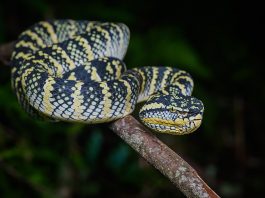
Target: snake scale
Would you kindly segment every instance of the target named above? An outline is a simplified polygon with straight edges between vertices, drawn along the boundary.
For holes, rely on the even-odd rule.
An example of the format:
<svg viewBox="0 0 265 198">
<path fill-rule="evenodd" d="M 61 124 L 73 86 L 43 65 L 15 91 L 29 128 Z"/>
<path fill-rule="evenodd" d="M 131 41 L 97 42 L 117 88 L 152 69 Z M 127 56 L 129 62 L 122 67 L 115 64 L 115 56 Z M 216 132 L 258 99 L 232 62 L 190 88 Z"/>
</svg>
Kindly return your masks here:
<svg viewBox="0 0 265 198">
<path fill-rule="evenodd" d="M 139 118 L 144 124 L 155 131 L 179 135 L 193 132 L 200 126 L 204 108 L 201 101 L 191 96 L 193 85 L 193 80 L 187 72 L 176 68 L 162 66 L 158 67 L 147 66 L 127 70 L 123 59 L 127 50 L 130 35 L 128 27 L 121 23 L 115 23 L 88 21 L 60 20 L 39 22 L 23 32 L 17 40 L 11 61 L 12 69 L 12 86 L 21 105 L 30 115 L 43 119 L 81 122 L 92 124 L 112 121 L 132 113 L 137 103 L 146 101 L 139 112 Z"/>
</svg>

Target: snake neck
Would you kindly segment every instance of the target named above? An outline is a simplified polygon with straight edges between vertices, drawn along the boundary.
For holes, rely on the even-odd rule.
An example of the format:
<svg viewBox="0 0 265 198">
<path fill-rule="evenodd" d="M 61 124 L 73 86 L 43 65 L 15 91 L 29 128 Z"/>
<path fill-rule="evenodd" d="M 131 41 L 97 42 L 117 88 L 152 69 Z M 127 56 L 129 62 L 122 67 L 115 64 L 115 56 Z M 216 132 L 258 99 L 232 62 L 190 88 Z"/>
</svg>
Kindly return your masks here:
<svg viewBox="0 0 265 198">
<path fill-rule="evenodd" d="M 144 67 L 131 69 L 134 71 L 139 74 L 140 86 L 140 92 L 138 98 L 138 103 L 141 102 L 145 101 L 151 96 L 160 91 L 165 95 L 170 94 L 177 95 L 175 94 L 187 95 L 191 95 L 193 88 L 193 81 L 189 73 L 185 72 L 185 71 L 170 67 L 155 67 L 148 66 Z"/>
</svg>

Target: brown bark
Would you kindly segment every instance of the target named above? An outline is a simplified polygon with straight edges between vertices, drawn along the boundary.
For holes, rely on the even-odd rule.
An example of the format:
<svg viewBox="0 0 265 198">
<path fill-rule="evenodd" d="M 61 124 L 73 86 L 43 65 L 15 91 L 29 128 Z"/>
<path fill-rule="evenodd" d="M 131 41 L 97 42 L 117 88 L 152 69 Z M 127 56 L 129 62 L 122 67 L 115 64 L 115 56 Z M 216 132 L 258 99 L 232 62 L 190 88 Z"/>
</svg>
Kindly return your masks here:
<svg viewBox="0 0 265 198">
<path fill-rule="evenodd" d="M 120 137 L 136 151 L 146 160 L 157 169 L 171 181 L 172 181 L 177 188 L 182 191 L 185 196 L 189 197 L 201 197 L 205 198 L 207 197 L 214 198 L 219 197 L 199 176 L 195 170 L 184 160 L 177 154 L 162 142 L 152 133 L 136 120 L 133 116 L 129 115 L 114 122 L 110 124 L 110 128 Z M 14 41 L 9 43 L 0 45 L 0 60 L 4 65 L 8 65 L 14 44 Z"/>
<path fill-rule="evenodd" d="M 219 197 L 199 176 L 195 170 L 191 166 L 172 150 L 162 142 L 152 133 L 147 129 L 133 117 L 129 115 L 112 123 L 110 127 L 113 131 L 127 143 L 135 150 L 146 160 L 152 165 L 156 168 L 164 175 L 169 179 L 188 197 Z"/>
</svg>

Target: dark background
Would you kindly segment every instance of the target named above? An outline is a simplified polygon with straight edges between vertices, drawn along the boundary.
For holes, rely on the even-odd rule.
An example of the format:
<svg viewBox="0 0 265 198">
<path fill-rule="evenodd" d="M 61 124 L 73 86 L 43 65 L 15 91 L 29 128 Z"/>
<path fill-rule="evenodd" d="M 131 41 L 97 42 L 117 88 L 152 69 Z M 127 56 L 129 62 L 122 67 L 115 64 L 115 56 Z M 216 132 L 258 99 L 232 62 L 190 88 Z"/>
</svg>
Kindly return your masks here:
<svg viewBox="0 0 265 198">
<path fill-rule="evenodd" d="M 199 130 L 190 135 L 184 136 L 158 135 L 161 139 L 193 166 L 210 186 L 222 197 L 256 197 L 264 192 L 264 139 L 264 103 L 265 99 L 264 84 L 264 45 L 260 43 L 264 38 L 262 19 L 264 15 L 263 7 L 254 3 L 233 3 L 227 0 L 211 3 L 179 1 L 174 5 L 168 1 L 123 1 L 119 0 L 113 1 L 104 0 L 93 1 L 71 0 L 57 1 L 31 0 L 17 1 L 0 1 L 0 43 L 15 40 L 19 33 L 36 22 L 47 19 L 80 19 L 123 22 L 128 25 L 131 31 L 131 41 L 125 60 L 129 68 L 147 65 L 164 65 L 175 66 L 188 71 L 194 78 L 195 84 L 194 95 L 205 103 L 205 111 L 203 123 Z M 174 186 L 157 171 L 149 165 L 104 125 L 93 126 L 64 123 L 45 123 L 29 118 L 20 107 L 10 86 L 10 69 L 1 65 L 0 70 L 0 197 L 99 197 L 105 195 L 120 197 L 184 197 Z"/>
</svg>

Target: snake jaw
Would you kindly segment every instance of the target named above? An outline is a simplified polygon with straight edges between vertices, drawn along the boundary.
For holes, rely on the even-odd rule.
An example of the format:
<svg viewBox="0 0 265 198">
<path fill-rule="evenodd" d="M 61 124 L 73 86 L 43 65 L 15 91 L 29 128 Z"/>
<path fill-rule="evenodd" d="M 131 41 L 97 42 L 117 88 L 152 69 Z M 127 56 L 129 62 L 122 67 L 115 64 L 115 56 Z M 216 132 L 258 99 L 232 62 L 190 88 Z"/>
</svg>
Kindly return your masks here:
<svg viewBox="0 0 265 198">
<path fill-rule="evenodd" d="M 178 119 L 174 120 L 175 125 L 180 126 L 185 126 L 187 124 L 187 120 L 189 119 L 184 118 L 186 119 L 182 119 L 176 118 Z"/>
<path fill-rule="evenodd" d="M 161 133 L 164 133 L 176 135 L 182 135 L 191 133 L 195 131 L 201 124 L 202 120 L 202 116 L 198 114 L 198 115 L 195 116 L 194 119 L 190 118 L 191 119 L 185 118 L 184 119 L 178 118 L 174 120 L 169 120 L 158 118 L 152 117 L 154 118 L 142 118 L 142 121 L 145 125 L 154 130 Z"/>
<path fill-rule="evenodd" d="M 155 131 L 162 133 L 165 133 L 179 135 L 187 134 L 195 131 L 201 125 L 202 119 L 203 109 L 204 111 L 203 105 L 201 101 L 193 97 L 189 96 L 183 96 L 159 95 L 161 96 L 151 97 L 141 109 L 139 113 L 140 118 L 144 124 Z"/>
</svg>

